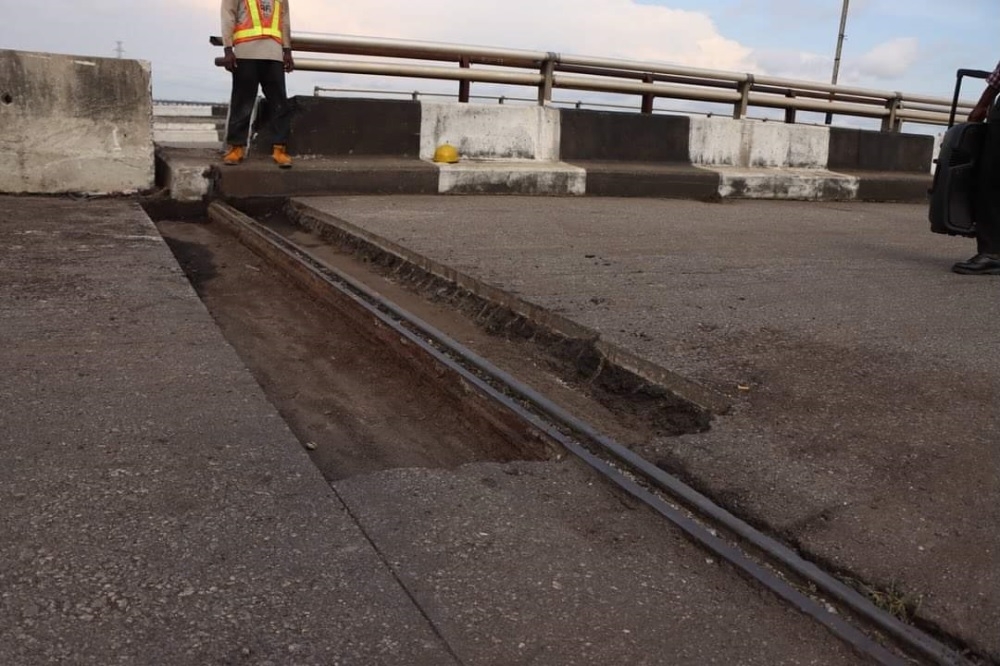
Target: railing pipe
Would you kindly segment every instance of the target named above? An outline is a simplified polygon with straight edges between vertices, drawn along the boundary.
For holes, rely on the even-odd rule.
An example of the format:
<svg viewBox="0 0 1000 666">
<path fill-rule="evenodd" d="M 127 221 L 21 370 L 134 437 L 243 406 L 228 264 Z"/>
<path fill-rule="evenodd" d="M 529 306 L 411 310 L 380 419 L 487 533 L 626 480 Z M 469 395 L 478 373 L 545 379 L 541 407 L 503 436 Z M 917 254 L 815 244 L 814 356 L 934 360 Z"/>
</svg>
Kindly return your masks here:
<svg viewBox="0 0 1000 666">
<path fill-rule="evenodd" d="M 554 78 L 555 87 L 563 89 L 583 90 L 599 92 L 614 92 L 639 95 L 651 93 L 658 97 L 669 97 L 677 99 L 700 101 L 732 103 L 739 102 L 740 96 L 737 91 L 714 90 L 700 90 L 669 84 L 654 84 L 625 81 L 608 81 L 597 78 L 590 78 L 557 74 Z"/>
<path fill-rule="evenodd" d="M 749 102 L 751 106 L 774 108 L 792 108 L 797 110 L 852 115 L 875 118 L 882 118 L 888 115 L 889 111 L 883 106 L 870 106 L 859 104 L 852 104 L 833 102 L 826 100 L 818 100 L 799 98 L 788 98 L 769 95 L 762 95 L 758 93 L 750 93 Z"/>
<path fill-rule="evenodd" d="M 541 74 L 478 69 L 454 69 L 441 66 L 392 64 L 345 60 L 296 58 L 296 68 L 303 71 L 346 73 L 448 80 L 484 82 L 516 85 L 537 86 L 542 82 Z"/>
<path fill-rule="evenodd" d="M 940 112 L 940 106 L 936 105 L 917 103 L 909 103 L 904 96 L 900 101 L 900 110 L 908 110 L 931 111 Z M 970 113 L 974 105 L 965 103 L 960 103 L 957 108 L 959 114 L 966 114 Z"/>
<path fill-rule="evenodd" d="M 657 74 L 679 75 L 706 78 L 737 83 L 744 81 L 751 75 L 747 74 L 716 70 L 679 66 L 670 64 L 629 60 L 559 54 L 559 65 L 565 65 L 630 70 L 635 70 Z"/>
<path fill-rule="evenodd" d="M 833 93 L 839 95 L 848 95 L 876 100 L 885 101 L 889 98 L 895 96 L 895 92 L 882 91 L 864 88 L 860 88 L 816 82 L 809 82 L 785 78 L 762 75 L 753 77 L 757 85 L 786 88 L 806 88 L 810 90 L 826 93 Z"/>
<path fill-rule="evenodd" d="M 407 40 L 370 37 L 358 37 L 302 32 L 292 32 L 292 42 L 294 50 L 303 51 L 397 57 L 458 62 L 463 58 L 468 58 L 473 64 L 493 64 L 513 66 L 522 66 L 526 63 L 541 63 L 550 56 L 548 52 Z"/>
</svg>

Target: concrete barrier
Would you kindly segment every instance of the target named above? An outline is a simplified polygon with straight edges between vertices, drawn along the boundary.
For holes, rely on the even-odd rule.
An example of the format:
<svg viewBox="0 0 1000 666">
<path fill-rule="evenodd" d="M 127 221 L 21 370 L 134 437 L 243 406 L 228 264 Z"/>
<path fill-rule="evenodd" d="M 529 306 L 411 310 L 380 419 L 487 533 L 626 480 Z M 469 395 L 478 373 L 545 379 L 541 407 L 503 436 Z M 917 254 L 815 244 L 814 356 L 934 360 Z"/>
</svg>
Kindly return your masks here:
<svg viewBox="0 0 1000 666">
<path fill-rule="evenodd" d="M 923 200 L 930 185 L 928 173 L 932 171 L 935 154 L 936 139 L 931 136 L 876 132 L 844 128 L 830 128 L 829 168 L 858 178 L 858 198 L 868 200 Z"/>
<path fill-rule="evenodd" d="M 724 118 L 702 118 L 509 105 L 486 105 L 304 97 L 294 100 L 296 111 L 289 148 L 295 154 L 322 159 L 308 163 L 310 181 L 318 187 L 324 182 L 321 169 L 328 168 L 330 187 L 339 187 L 348 171 L 368 172 L 377 167 L 367 156 L 387 156 L 398 160 L 383 162 L 384 168 L 414 171 L 405 161 L 413 160 L 438 171 L 438 193 L 491 193 L 710 198 L 762 198 L 766 199 L 924 201 L 929 187 L 934 137 Z M 431 164 L 435 148 L 445 142 L 456 146 L 462 158 L 458 165 Z M 255 174 L 256 187 L 301 177 L 263 178 Z M 266 152 L 270 141 L 265 132 L 256 140 L 258 155 Z M 238 172 L 223 171 L 224 182 L 237 189 Z M 426 192 L 425 172 L 412 182 Z M 267 120 L 266 104 L 260 118 Z"/>
<path fill-rule="evenodd" d="M 347 99 L 300 96 L 291 99 L 293 112 L 288 148 L 292 154 L 303 156 L 334 157 L 363 156 L 391 156 L 417 158 L 421 148 L 421 106 L 419 102 L 404 100 Z M 259 106 L 256 125 L 259 131 L 253 143 L 253 151 L 269 154 L 272 141 L 268 126 L 271 110 L 265 100 Z"/>
<path fill-rule="evenodd" d="M 859 187 L 855 178 L 829 171 L 827 167 L 829 156 L 829 128 L 821 127 L 712 117 L 691 119 L 690 158 L 693 165 L 713 169 L 719 176 L 719 197 L 726 198 L 796 199 L 813 200 L 855 198 Z"/>
<path fill-rule="evenodd" d="M 579 195 L 585 193 L 585 170 L 559 161 L 560 115 L 556 109 L 535 106 L 423 103 L 421 109 L 420 158 L 431 161 L 437 147 L 446 143 L 456 147 L 463 160 L 460 164 L 440 166 L 439 193 L 487 193 Z"/>
<path fill-rule="evenodd" d="M 0 50 L 0 193 L 128 193 L 152 188 L 154 184 L 154 156 L 150 65 L 146 62 Z"/>
<path fill-rule="evenodd" d="M 559 159 L 559 139 L 560 117 L 558 110 L 536 106 L 519 106 L 464 104 L 422 103 L 421 108 L 420 159 L 432 159 L 437 146 L 447 142 L 456 147 L 463 158 L 475 160 L 534 160 L 553 161 Z"/>
<path fill-rule="evenodd" d="M 712 117 L 708 118 L 692 118 L 690 122 L 690 160 L 695 165 L 713 167 L 823 169 L 827 167 L 829 152 L 829 132 L 827 128 L 804 125 L 790 125 L 749 120 L 736 120 Z"/>
<path fill-rule="evenodd" d="M 719 176 L 714 172 L 692 166 L 690 157 L 692 128 L 690 119 L 685 116 L 648 115 L 568 109 L 560 112 L 560 154 L 562 158 L 586 170 L 585 193 L 600 196 L 660 197 L 704 199 L 719 196 Z"/>
<path fill-rule="evenodd" d="M 648 115 L 569 109 L 560 110 L 560 155 L 562 159 L 572 161 L 667 163 L 689 163 L 691 122 L 687 116 Z"/>
<path fill-rule="evenodd" d="M 887 133 L 845 128 L 836 128 L 720 118 L 692 119 L 691 158 L 693 164 L 715 169 L 720 175 L 719 193 L 722 198 L 751 198 L 823 200 L 859 199 L 886 201 L 924 201 L 926 195 L 934 150 L 934 139 L 928 136 Z"/>
</svg>

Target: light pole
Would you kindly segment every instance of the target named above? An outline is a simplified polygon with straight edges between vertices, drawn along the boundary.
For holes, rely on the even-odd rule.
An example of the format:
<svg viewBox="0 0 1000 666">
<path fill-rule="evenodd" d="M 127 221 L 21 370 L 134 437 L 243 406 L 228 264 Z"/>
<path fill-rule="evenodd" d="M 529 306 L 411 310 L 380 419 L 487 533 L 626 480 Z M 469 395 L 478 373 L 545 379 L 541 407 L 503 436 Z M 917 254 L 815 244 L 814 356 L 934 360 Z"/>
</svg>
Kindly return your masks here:
<svg viewBox="0 0 1000 666">
<path fill-rule="evenodd" d="M 846 26 L 849 8 L 849 0 L 843 0 L 843 4 L 837 43 L 833 67 L 831 83 L 835 86 L 838 81 L 841 59 L 843 44 L 845 37 Z M 826 117 L 826 125 L 832 124 L 832 113 L 828 113 Z"/>
</svg>

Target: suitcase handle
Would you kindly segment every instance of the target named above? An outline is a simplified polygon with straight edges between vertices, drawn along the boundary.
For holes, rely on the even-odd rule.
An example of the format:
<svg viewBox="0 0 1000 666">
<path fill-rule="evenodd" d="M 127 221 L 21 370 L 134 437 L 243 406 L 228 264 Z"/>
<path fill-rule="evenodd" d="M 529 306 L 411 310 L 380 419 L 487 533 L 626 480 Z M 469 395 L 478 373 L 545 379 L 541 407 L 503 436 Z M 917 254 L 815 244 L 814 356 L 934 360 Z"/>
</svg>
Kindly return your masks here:
<svg viewBox="0 0 1000 666">
<path fill-rule="evenodd" d="M 959 69 L 957 72 L 957 78 L 948 126 L 950 128 L 954 125 L 957 113 L 957 109 L 963 77 L 967 77 L 979 79 L 985 79 L 989 77 L 991 73 L 983 70 L 965 69 Z"/>
</svg>

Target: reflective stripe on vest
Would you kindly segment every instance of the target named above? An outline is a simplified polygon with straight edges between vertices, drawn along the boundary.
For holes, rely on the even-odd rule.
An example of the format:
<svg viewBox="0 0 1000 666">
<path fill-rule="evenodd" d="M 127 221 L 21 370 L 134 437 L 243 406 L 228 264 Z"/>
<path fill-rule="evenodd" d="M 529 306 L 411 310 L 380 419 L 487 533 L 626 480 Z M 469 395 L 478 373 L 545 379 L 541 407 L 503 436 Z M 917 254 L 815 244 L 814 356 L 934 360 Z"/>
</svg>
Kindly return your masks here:
<svg viewBox="0 0 1000 666">
<path fill-rule="evenodd" d="M 269 25 L 265 25 L 262 20 L 261 13 L 260 0 L 244 0 L 244 5 L 246 9 L 246 20 L 236 27 L 233 36 L 233 44 L 263 39 L 273 39 L 283 44 L 283 36 L 281 26 L 281 0 L 273 0 L 273 11 Z"/>
</svg>

